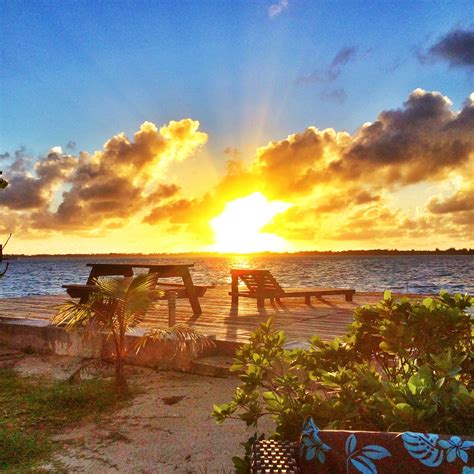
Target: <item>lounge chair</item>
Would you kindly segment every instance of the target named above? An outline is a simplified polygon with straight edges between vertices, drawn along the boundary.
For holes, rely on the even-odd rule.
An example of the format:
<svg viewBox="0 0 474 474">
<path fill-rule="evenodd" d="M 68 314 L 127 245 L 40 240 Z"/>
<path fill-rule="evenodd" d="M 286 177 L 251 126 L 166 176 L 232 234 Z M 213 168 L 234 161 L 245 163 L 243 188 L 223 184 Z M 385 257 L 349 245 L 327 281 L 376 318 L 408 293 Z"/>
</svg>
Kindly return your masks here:
<svg viewBox="0 0 474 474">
<path fill-rule="evenodd" d="M 282 288 L 273 276 L 269 270 L 237 269 L 231 269 L 231 275 L 232 279 L 231 288 L 232 304 L 238 304 L 238 297 L 247 297 L 257 299 L 257 305 L 259 308 L 264 307 L 265 299 L 275 300 L 279 302 L 281 298 L 304 296 L 306 304 L 310 304 L 310 300 L 311 296 L 319 298 L 323 296 L 332 295 L 344 295 L 346 301 L 352 301 L 355 290 L 346 288 L 331 288 L 319 287 L 297 288 Z M 242 291 L 239 287 L 239 279 L 246 285 L 247 290 Z"/>
</svg>

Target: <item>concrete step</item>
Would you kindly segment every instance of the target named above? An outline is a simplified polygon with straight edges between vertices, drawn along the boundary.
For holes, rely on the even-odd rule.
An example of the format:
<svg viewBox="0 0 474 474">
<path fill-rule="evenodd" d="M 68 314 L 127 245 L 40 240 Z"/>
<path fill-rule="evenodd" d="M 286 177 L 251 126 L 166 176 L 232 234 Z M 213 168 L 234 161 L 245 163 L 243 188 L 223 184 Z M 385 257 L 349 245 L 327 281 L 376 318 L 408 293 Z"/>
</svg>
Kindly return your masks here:
<svg viewBox="0 0 474 474">
<path fill-rule="evenodd" d="M 192 364 L 191 372 L 196 374 L 203 375 L 218 377 L 236 377 L 238 374 L 235 372 L 230 372 L 230 368 L 233 363 L 234 359 L 229 356 L 209 356 L 200 358 L 193 361 Z"/>
</svg>

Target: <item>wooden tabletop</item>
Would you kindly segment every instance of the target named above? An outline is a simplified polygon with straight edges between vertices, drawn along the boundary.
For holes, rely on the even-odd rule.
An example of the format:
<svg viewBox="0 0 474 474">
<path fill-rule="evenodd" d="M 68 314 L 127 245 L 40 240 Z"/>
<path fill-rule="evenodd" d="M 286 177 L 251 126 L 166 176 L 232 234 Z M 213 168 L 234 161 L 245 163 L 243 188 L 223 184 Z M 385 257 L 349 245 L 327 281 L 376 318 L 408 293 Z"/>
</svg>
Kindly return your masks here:
<svg viewBox="0 0 474 474">
<path fill-rule="evenodd" d="M 108 266 L 125 267 L 141 268 L 160 267 L 193 267 L 195 264 L 153 264 L 131 263 L 88 263 L 87 266 L 92 267 Z"/>
</svg>

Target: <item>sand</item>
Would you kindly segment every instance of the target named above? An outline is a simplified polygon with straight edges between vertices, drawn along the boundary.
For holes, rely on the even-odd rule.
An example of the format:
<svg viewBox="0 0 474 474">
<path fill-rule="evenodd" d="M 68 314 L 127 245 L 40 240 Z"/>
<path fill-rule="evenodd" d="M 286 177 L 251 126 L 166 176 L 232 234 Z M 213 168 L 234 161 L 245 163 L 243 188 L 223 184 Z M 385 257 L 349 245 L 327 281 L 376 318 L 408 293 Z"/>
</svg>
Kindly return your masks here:
<svg viewBox="0 0 474 474">
<path fill-rule="evenodd" d="M 124 408 L 101 417 L 100 421 L 88 421 L 74 427 L 69 427 L 54 438 L 63 446 L 55 454 L 53 462 L 42 467 L 49 471 L 101 473 L 117 472 L 134 473 L 166 473 L 171 472 L 194 473 L 233 472 L 231 457 L 244 454 L 239 443 L 246 440 L 251 434 L 240 420 L 229 420 L 218 426 L 211 417 L 212 405 L 229 401 L 238 382 L 237 378 L 217 378 L 177 372 L 157 372 L 151 369 L 127 367 L 128 379 L 140 388 L 141 392 Z M 17 371 L 26 375 L 43 375 L 64 379 L 78 363 L 78 358 L 43 355 L 25 355 L 16 359 L 14 365 Z"/>
</svg>

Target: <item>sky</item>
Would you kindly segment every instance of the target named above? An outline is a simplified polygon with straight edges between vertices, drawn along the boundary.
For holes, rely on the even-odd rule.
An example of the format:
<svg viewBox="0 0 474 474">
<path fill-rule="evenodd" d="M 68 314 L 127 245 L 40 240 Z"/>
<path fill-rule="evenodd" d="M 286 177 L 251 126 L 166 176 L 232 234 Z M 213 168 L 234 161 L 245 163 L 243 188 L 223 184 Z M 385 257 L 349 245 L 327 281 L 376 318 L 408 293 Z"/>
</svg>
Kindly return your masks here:
<svg viewBox="0 0 474 474">
<path fill-rule="evenodd" d="M 0 169 L 10 185 L 0 192 L 0 235 L 14 234 L 8 250 L 16 253 L 238 251 L 269 250 L 329 250 L 387 248 L 474 247 L 474 3 L 459 1 L 384 2 L 282 0 L 175 2 L 159 1 L 15 1 L 3 2 L 0 18 Z"/>
</svg>

